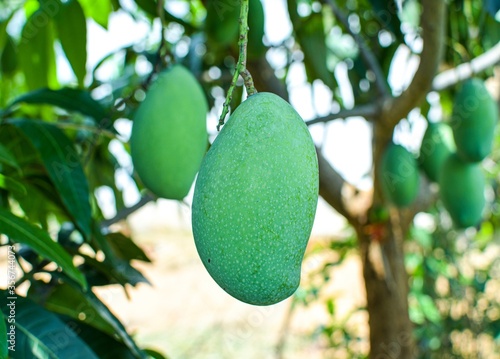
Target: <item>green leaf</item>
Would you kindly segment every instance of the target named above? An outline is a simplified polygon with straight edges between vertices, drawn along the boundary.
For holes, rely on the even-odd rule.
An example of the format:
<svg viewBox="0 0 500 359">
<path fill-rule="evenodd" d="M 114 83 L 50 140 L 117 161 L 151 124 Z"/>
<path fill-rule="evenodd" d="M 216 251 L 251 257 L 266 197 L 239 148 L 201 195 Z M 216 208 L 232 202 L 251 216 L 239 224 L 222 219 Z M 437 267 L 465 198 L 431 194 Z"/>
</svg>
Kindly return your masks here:
<svg viewBox="0 0 500 359">
<path fill-rule="evenodd" d="M 16 11 L 12 11 L 8 17 L 1 20 L 0 23 L 0 48 L 3 48 L 5 45 L 6 40 L 8 36 L 6 29 L 9 23 L 15 12 Z"/>
<path fill-rule="evenodd" d="M 425 317 L 430 321 L 434 323 L 439 323 L 441 319 L 441 316 L 434 302 L 430 296 L 422 294 L 423 295 L 417 295 L 416 297 L 422 311 Z"/>
<path fill-rule="evenodd" d="M 154 0 L 135 0 L 136 4 L 149 15 L 154 18 L 158 16 L 158 9 L 157 2 Z"/>
<path fill-rule="evenodd" d="M 20 64 L 25 76 L 26 83 L 31 91 L 32 90 L 44 87 L 57 87 L 56 66 L 54 48 L 54 38 L 51 19 L 41 8 L 29 17 L 23 28 L 20 42 L 18 47 L 19 53 Z"/>
<path fill-rule="evenodd" d="M 16 99 L 8 106 L 10 107 L 18 103 L 43 104 L 51 104 L 70 111 L 76 111 L 88 116 L 92 117 L 102 125 L 102 121 L 108 118 L 108 114 L 101 104 L 92 98 L 89 92 L 84 90 L 69 88 L 64 88 L 57 90 L 53 90 L 45 88 L 26 93 Z"/>
<path fill-rule="evenodd" d="M 149 349 L 144 349 L 144 352 L 152 358 L 155 359 L 168 359 L 168 357 L 159 352 L 155 350 Z"/>
<path fill-rule="evenodd" d="M 68 316 L 80 323 L 84 323 L 102 332 L 120 339 L 120 340 L 130 352 L 135 354 L 137 357 L 141 357 L 142 353 L 128 333 L 123 325 L 111 312 L 105 304 L 101 302 L 97 296 L 91 291 L 84 292 L 78 287 L 69 283 L 60 284 L 48 291 L 45 284 L 41 282 L 36 282 L 34 292 L 30 287 L 30 295 L 34 295 L 39 298 L 45 308 L 53 312 Z"/>
<path fill-rule="evenodd" d="M 79 1 L 72 0 L 62 4 L 54 19 L 58 33 L 59 40 L 67 58 L 78 80 L 79 85 L 83 88 L 86 72 L 86 68 L 87 52 L 86 48 L 87 42 L 87 32 L 85 15 Z"/>
<path fill-rule="evenodd" d="M 102 285 L 117 283 L 124 287 L 128 284 L 135 286 L 139 283 L 145 283 L 150 284 L 148 280 L 137 270 L 127 262 L 119 259 L 100 261 L 85 255 L 81 255 L 85 260 L 85 265 L 92 267 L 106 276 L 112 281 L 109 282 Z"/>
<path fill-rule="evenodd" d="M 6 321 L 7 320 L 4 316 L 2 312 L 0 312 L 0 359 L 4 359 L 8 358 L 8 339 Z M 9 328 L 10 330 L 10 325 Z"/>
<path fill-rule="evenodd" d="M 151 262 L 151 261 L 140 247 L 137 246 L 132 240 L 132 239 L 119 232 L 114 233 L 110 233 L 105 236 L 112 248 L 112 249 L 118 257 L 127 261 L 133 260 L 133 259 L 147 262 Z"/>
<path fill-rule="evenodd" d="M 332 89 L 336 89 L 336 82 L 332 72 L 329 69 L 327 63 L 328 54 L 323 17 L 321 13 L 313 13 L 306 19 L 302 19 L 299 15 L 297 9 L 297 1 L 291 0 L 288 4 L 289 13 L 297 39 L 304 55 L 304 63 L 308 80 L 311 84 L 315 79 L 320 79 L 326 85 Z"/>
<path fill-rule="evenodd" d="M 75 359 L 79 358 L 94 359 L 99 359 L 86 343 L 80 339 L 72 327 L 67 325 L 55 315 L 46 310 L 24 297 L 18 297 L 14 300 L 7 299 L 7 295 L 4 291 L 2 297 L 2 310 L 6 316 L 10 308 L 6 304 L 14 302 L 16 313 L 15 323 L 16 331 L 16 340 L 15 351 L 11 351 L 11 358 L 16 359 L 30 359 L 34 358 L 45 359 Z"/>
<path fill-rule="evenodd" d="M 5 45 L 1 54 L 0 60 L 0 64 L 1 70 L 4 75 L 11 76 L 15 73 L 17 68 L 18 62 L 17 49 L 13 39 L 8 35 L 5 42 Z"/>
<path fill-rule="evenodd" d="M 80 338 L 86 342 L 89 347 L 93 350 L 100 359 L 143 359 L 147 358 L 146 354 L 138 349 L 140 352 L 133 352 L 123 344 L 117 341 L 113 337 L 98 331 L 80 322 L 75 322 L 65 318 L 64 320 L 76 331 L 79 333 Z"/>
<path fill-rule="evenodd" d="M 2 163 L 10 166 L 14 168 L 19 169 L 19 165 L 14 157 L 6 147 L 0 143 L 0 163 Z M 1 126 L 0 124 L 0 128 L 2 128 Z"/>
<path fill-rule="evenodd" d="M 41 158 L 44 164 L 48 174 L 57 190 L 62 202 L 75 223 L 82 233 L 85 238 L 89 238 L 91 230 L 91 213 L 89 189 L 87 181 L 77 154 L 72 143 L 66 135 L 58 128 L 50 124 L 39 121 L 31 120 L 16 120 L 10 122 L 20 129 L 38 151 Z"/>
<path fill-rule="evenodd" d="M 78 283 L 85 289 L 87 286 L 84 276 L 74 265 L 71 256 L 56 242 L 51 239 L 47 232 L 21 218 L 16 216 L 4 208 L 0 208 L 0 233 L 3 233 L 16 242 L 28 245 L 40 255 L 56 263 L 67 275 Z"/>
<path fill-rule="evenodd" d="M 4 176 L 4 175 L 0 173 L 0 188 L 2 188 L 8 191 L 14 192 L 20 195 L 25 196 L 27 193 L 25 186 L 21 183 L 14 179 L 10 177 Z"/>
<path fill-rule="evenodd" d="M 398 40 L 402 40 L 403 35 L 401 31 L 401 24 L 400 20 L 398 16 L 398 6 L 396 0 L 370 0 L 371 5 L 372 4 L 375 16 L 380 23 L 382 28 L 390 30 L 394 34 Z"/>
<path fill-rule="evenodd" d="M 86 16 L 92 18 L 96 23 L 100 25 L 107 30 L 109 16 L 112 10 L 112 5 L 110 0 L 101 0 L 97 1 L 93 0 L 79 0 L 82 7 Z"/>
</svg>

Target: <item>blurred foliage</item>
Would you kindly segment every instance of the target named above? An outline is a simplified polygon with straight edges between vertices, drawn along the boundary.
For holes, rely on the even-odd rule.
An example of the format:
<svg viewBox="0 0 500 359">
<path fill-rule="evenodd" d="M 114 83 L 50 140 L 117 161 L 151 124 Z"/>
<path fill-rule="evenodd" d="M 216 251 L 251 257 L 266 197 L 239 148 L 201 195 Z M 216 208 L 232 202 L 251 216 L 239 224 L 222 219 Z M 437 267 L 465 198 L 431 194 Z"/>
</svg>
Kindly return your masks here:
<svg viewBox="0 0 500 359">
<path fill-rule="evenodd" d="M 22 339 L 28 348 L 43 347 L 43 357 L 61 357 L 84 352 L 99 358 L 163 358 L 159 352 L 139 348 L 123 326 L 107 307 L 86 288 L 116 284 L 126 288 L 148 280 L 134 266 L 134 260 L 149 261 L 145 253 L 125 234 L 101 226 L 105 211 L 97 193 L 109 189 L 114 198 L 110 212 L 121 213 L 125 208 L 123 181 L 132 182 L 141 193 L 146 192 L 127 160 L 129 151 L 127 134 L 120 132 L 121 125 L 129 126 L 134 112 L 157 73 L 174 61 L 186 65 L 200 80 L 213 111 L 219 114 L 224 93 L 229 86 L 237 55 L 235 42 L 209 46 L 204 22 L 208 4 L 213 1 L 230 8 L 235 6 L 235 1 L 213 0 L 178 1 L 176 10 L 169 0 L 160 9 L 156 0 L 121 1 L 117 0 L 21 0 L 0 2 L 0 229 L 2 245 L 15 245 L 18 264 L 23 273 L 17 284 L 29 282 L 28 296 L 18 302 L 19 323 L 26 331 Z M 422 358 L 474 358 L 500 351 L 499 264 L 498 256 L 500 217 L 500 139 L 498 135 L 495 151 L 484 165 L 490 180 L 491 205 L 481 229 L 456 233 L 438 201 L 425 215 L 432 226 L 423 226 L 417 221 L 407 241 L 407 265 L 411 278 L 410 312 Z M 396 51 L 403 48 L 418 53 L 419 1 L 340 0 L 336 3 L 344 11 L 350 25 L 349 31 L 336 19 L 328 6 L 314 0 L 287 0 L 287 6 L 293 30 L 292 36 L 281 44 L 271 44 L 265 36 L 261 41 L 266 49 L 253 60 L 266 59 L 266 52 L 282 56 L 286 61 L 272 63 L 277 77 L 286 84 L 290 67 L 297 63 L 303 65 L 309 83 L 320 81 L 330 89 L 333 103 L 343 107 L 344 99 L 338 87 L 338 65 L 346 68 L 356 106 L 375 100 L 374 74 L 366 68 L 350 32 L 359 33 L 379 61 L 385 76 L 389 75 Z M 333 356 L 366 357 L 367 348 L 354 318 L 365 311 L 362 307 L 343 318 L 337 318 L 336 298 L 322 295 L 322 288 L 335 277 L 334 271 L 357 247 L 356 238 L 350 234 L 340 241 L 332 241 L 313 250 L 321 259 L 310 273 L 310 285 L 300 289 L 294 297 L 295 306 L 319 303 L 324 306 L 328 320 L 311 335 Z M 485 52 L 500 40 L 498 2 L 493 0 L 449 0 L 446 48 L 442 69 L 453 67 Z M 91 68 L 87 56 L 89 23 L 108 29 L 110 15 L 125 14 L 138 23 L 146 24 L 151 31 L 140 41 L 111 52 Z M 73 348 L 45 345 L 45 335 L 63 332 L 73 338 Z M 439 93 L 443 120 L 450 117 L 454 92 L 453 88 Z M 61 56 L 69 64 L 70 78 L 61 79 Z M 241 102 L 242 86 L 232 104 L 233 109 Z M 32 357 L 30 352 L 16 352 L 15 358 Z M 494 73 L 489 69 L 482 75 L 485 79 Z M 8 296 L 7 290 L 2 290 L 3 299 Z M 45 250 L 34 243 L 48 246 Z M 36 279 L 38 274 L 47 280 Z"/>
</svg>

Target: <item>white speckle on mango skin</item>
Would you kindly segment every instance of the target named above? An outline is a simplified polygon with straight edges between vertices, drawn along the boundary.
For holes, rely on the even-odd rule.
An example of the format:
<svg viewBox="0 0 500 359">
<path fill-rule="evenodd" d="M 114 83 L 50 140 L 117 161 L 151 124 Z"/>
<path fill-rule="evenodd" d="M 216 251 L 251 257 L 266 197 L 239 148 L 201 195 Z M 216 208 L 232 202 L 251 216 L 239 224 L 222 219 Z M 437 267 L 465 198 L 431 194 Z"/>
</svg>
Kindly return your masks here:
<svg viewBox="0 0 500 359">
<path fill-rule="evenodd" d="M 243 102 L 230 117 L 203 160 L 195 187 L 192 212 L 193 231 L 197 250 L 204 265 L 215 281 L 228 293 L 241 301 L 256 305 L 270 305 L 281 301 L 293 294 L 299 285 L 301 264 L 313 224 L 318 197 L 319 183 L 317 156 L 311 136 L 303 121 L 297 113 L 286 101 L 271 93 L 257 93 Z"/>
</svg>

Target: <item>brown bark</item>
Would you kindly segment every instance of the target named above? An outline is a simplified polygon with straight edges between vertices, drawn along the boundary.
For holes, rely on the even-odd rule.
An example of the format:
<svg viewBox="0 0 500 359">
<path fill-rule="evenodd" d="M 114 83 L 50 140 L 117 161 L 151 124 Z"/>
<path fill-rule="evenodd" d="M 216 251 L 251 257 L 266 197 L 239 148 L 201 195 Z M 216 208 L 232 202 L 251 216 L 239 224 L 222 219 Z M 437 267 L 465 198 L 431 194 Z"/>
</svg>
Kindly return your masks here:
<svg viewBox="0 0 500 359">
<path fill-rule="evenodd" d="M 360 253 L 363 264 L 363 272 L 367 297 L 367 308 L 369 315 L 370 339 L 370 358 L 384 359 L 411 358 L 416 357 L 415 345 L 412 332 L 412 324 L 409 318 L 408 309 L 408 280 L 404 265 L 403 238 L 399 223 L 389 222 L 383 226 L 383 238 L 375 237 L 368 231 L 366 226 L 357 227 L 357 231 L 360 247 Z"/>
</svg>

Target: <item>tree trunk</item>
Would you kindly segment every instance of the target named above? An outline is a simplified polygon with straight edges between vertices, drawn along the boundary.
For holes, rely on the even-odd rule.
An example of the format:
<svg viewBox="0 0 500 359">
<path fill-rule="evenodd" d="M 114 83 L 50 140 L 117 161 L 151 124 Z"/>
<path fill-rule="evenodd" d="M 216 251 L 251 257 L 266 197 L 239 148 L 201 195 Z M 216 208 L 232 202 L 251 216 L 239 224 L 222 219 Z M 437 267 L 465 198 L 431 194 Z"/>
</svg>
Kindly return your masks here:
<svg viewBox="0 0 500 359">
<path fill-rule="evenodd" d="M 386 224 L 381 236 L 376 238 L 368 233 L 366 226 L 360 227 L 357 231 L 360 247 L 360 253 L 363 264 L 363 272 L 367 297 L 367 307 L 369 315 L 370 339 L 370 359 L 408 359 L 417 357 L 412 331 L 412 324 L 409 318 L 408 305 L 408 279 L 404 264 L 404 254 L 402 246 L 402 239 L 398 232 L 398 223 Z"/>
</svg>

